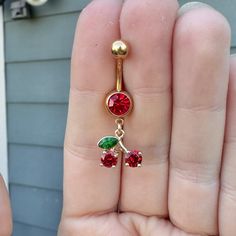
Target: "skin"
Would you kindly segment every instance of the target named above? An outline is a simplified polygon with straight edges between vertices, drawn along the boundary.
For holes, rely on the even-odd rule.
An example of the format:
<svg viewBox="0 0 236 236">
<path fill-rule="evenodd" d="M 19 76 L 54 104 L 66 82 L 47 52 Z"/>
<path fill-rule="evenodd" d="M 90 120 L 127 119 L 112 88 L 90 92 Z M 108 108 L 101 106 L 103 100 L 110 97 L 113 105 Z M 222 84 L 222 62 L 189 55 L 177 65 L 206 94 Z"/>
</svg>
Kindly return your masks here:
<svg viewBox="0 0 236 236">
<path fill-rule="evenodd" d="M 229 24 L 221 14 L 207 5 L 198 3 L 186 5 L 180 9 L 176 0 L 125 0 L 94 0 L 82 11 L 77 25 L 72 56 L 70 100 L 64 150 L 64 200 L 63 211 L 58 236 L 65 236 L 111 236 L 126 236 L 213 235 L 236 236 L 236 158 L 236 57 L 230 57 L 230 42 L 231 34 Z M 114 118 L 107 113 L 104 107 L 104 96 L 115 88 L 115 62 L 110 52 L 111 43 L 120 37 L 131 44 L 131 52 L 123 64 L 125 90 L 133 96 L 134 106 L 132 114 L 125 118 L 125 145 L 131 149 L 140 149 L 144 154 L 143 168 L 124 168 L 120 160 L 116 169 L 99 168 L 99 158 L 102 152 L 95 145 L 102 136 L 113 134 L 115 129 Z"/>
<path fill-rule="evenodd" d="M 0 236 L 10 236 L 12 233 L 12 218 L 10 204 L 8 193 L 3 179 L 1 175 L 0 176 L 0 215 Z"/>
</svg>

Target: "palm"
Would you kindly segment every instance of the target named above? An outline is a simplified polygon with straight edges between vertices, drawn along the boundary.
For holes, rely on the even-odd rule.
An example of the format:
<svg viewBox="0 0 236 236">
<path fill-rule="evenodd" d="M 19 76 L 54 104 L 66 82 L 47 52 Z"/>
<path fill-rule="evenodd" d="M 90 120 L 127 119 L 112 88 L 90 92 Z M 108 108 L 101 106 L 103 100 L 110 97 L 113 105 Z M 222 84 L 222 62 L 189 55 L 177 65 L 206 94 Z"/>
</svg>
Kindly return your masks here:
<svg viewBox="0 0 236 236">
<path fill-rule="evenodd" d="M 173 226 L 169 221 L 161 219 L 157 217 L 147 217 L 133 213 L 126 213 L 120 214 L 114 213 L 110 213 L 102 216 L 92 216 L 85 219 L 81 221 L 77 220 L 71 221 L 66 225 L 65 235 L 77 236 L 78 235 L 90 235 L 103 236 L 107 235 L 116 236 L 121 236 L 148 235 L 152 236 L 161 235 L 182 236 L 193 235 L 185 232 Z"/>
<path fill-rule="evenodd" d="M 199 234 L 235 236 L 236 232 L 234 220 L 236 216 L 235 196 L 235 148 L 234 135 L 236 131 L 235 89 L 228 89 L 229 75 L 229 58 L 230 36 L 228 24 L 222 16 L 214 10 L 203 6 L 185 13 L 177 19 L 177 0 L 157 0 L 128 0 L 123 4 L 123 0 L 95 0 L 82 13 L 77 27 L 72 57 L 70 101 L 65 141 L 64 184 L 64 205 L 59 234 L 63 236 L 94 236 L 101 235 L 105 236 L 188 235 L 183 231 Z M 144 153 L 143 168 L 124 168 L 120 156 L 117 168 L 113 169 L 98 167 L 101 153 L 95 145 L 102 136 L 112 135 L 115 129 L 114 118 L 108 115 L 104 108 L 104 96 L 113 89 L 115 84 L 115 64 L 110 52 L 111 43 L 118 38 L 126 39 L 131 44 L 131 52 L 124 64 L 124 80 L 126 89 L 132 95 L 134 102 L 133 112 L 125 120 L 125 145 L 131 149 L 139 149 Z M 230 87 L 235 88 L 234 64 L 232 59 L 232 69 Z M 224 140 L 225 136 L 223 163 L 221 158 Z M 229 99 L 226 113 L 226 103 L 227 93 Z"/>
</svg>

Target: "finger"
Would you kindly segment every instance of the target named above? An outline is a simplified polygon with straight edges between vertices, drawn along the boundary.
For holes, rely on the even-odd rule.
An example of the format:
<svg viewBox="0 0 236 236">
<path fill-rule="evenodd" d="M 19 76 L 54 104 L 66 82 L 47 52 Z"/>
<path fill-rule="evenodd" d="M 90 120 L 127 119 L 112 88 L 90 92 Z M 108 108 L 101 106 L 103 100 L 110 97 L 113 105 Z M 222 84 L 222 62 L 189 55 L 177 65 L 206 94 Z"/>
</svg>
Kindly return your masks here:
<svg viewBox="0 0 236 236">
<path fill-rule="evenodd" d="M 219 176 L 224 133 L 226 100 L 228 84 L 229 68 L 230 30 L 228 24 L 224 17 L 213 9 L 200 3 L 190 10 L 187 10 L 189 5 L 180 10 L 185 12 L 178 19 L 176 24 L 174 37 L 173 56 L 174 69 L 173 74 L 173 111 L 172 134 L 170 157 L 169 207 L 170 218 L 174 224 L 188 232 L 195 233 L 213 235 L 218 234 L 217 215 L 219 184 Z"/>
<path fill-rule="evenodd" d="M 112 0 L 95 0 L 88 6 L 83 11 L 80 16 L 76 31 L 72 56 L 71 77 L 71 85 L 69 107 L 67 128 L 65 140 L 64 177 L 64 201 L 63 216 L 80 216 L 80 215 L 113 211 L 116 207 L 118 201 L 119 193 L 120 171 L 119 167 L 115 169 L 101 168 L 99 166 L 101 152 L 96 146 L 97 141 L 103 136 L 113 134 L 114 126 L 113 120 L 106 112 L 104 106 L 104 95 L 113 89 L 115 81 L 115 64 L 110 51 L 111 46 L 113 41 L 119 38 L 119 16 L 122 5 L 122 1 Z"/>
<path fill-rule="evenodd" d="M 123 169 L 121 198 L 120 207 L 121 211 L 129 211 L 147 215 L 153 215 L 166 216 L 168 213 L 167 206 L 168 158 L 170 138 L 171 120 L 171 55 L 172 33 L 177 12 L 178 4 L 176 0 L 165 0 L 161 1 L 149 0 L 140 1 L 132 0 L 127 0 L 123 7 L 121 15 L 121 36 L 131 44 L 131 53 L 124 63 L 124 78 L 126 87 L 133 97 L 134 103 L 134 108 L 132 114 L 125 119 L 125 143 L 130 150 L 138 149 L 142 152 L 144 157 L 142 168 L 135 169 L 128 167 Z"/>
<path fill-rule="evenodd" d="M 236 235 L 236 226 L 235 222 L 236 216 L 236 158 L 236 57 L 234 56 L 231 60 L 231 68 L 229 88 L 228 96 L 227 117 L 225 140 L 224 146 L 222 171 L 221 178 L 220 205 L 219 212 L 219 219 L 220 235 L 225 236 L 232 236 Z"/>
<path fill-rule="evenodd" d="M 5 186 L 4 181 L 1 175 L 0 176 L 0 227 L 0 235 L 11 235 L 12 231 L 12 221 L 11 210 L 10 206 L 9 197 Z"/>
</svg>

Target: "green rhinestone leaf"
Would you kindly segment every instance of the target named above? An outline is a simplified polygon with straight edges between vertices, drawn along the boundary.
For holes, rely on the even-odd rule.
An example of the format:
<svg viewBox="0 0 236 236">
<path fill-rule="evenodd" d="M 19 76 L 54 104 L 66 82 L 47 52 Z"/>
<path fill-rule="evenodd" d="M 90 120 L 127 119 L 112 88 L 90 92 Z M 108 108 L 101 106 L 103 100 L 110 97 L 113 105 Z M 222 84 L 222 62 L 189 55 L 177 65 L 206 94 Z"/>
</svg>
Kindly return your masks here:
<svg viewBox="0 0 236 236">
<path fill-rule="evenodd" d="M 97 147 L 99 147 L 106 150 L 110 149 L 114 147 L 118 144 L 119 141 L 117 137 L 113 136 L 106 136 L 104 137 L 99 141 L 97 145 L 99 146 Z"/>
</svg>

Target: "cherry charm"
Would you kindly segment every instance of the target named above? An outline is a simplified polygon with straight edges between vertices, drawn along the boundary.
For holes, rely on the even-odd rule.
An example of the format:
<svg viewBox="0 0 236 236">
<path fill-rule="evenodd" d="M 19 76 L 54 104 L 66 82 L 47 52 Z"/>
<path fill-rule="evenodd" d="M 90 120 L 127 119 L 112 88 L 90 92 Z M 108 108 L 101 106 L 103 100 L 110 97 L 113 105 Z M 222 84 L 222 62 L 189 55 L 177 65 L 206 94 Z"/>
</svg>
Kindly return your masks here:
<svg viewBox="0 0 236 236">
<path fill-rule="evenodd" d="M 101 164 L 99 165 L 109 168 L 113 167 L 112 168 L 116 167 L 118 158 L 118 153 L 114 152 L 116 151 L 110 150 L 106 150 L 108 151 L 104 151 L 101 158 Z"/>
</svg>

